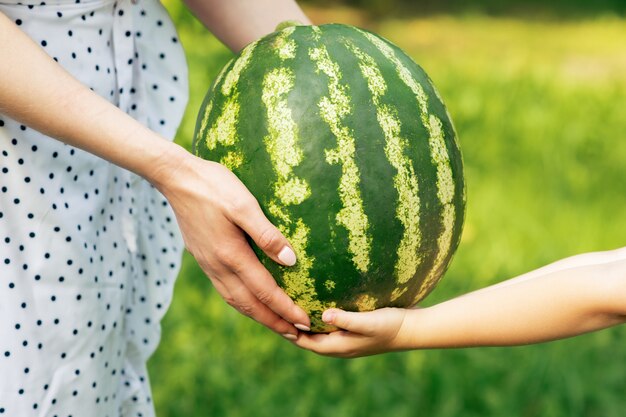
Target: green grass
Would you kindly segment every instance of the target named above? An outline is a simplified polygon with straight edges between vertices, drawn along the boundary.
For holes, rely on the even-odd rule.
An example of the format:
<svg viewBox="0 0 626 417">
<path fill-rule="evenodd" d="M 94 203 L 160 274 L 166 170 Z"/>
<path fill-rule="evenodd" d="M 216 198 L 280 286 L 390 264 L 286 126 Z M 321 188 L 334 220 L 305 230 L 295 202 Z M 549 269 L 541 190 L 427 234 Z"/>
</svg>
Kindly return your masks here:
<svg viewBox="0 0 626 417">
<path fill-rule="evenodd" d="M 626 117 L 626 21 L 615 18 L 543 22 L 475 16 L 441 17 L 364 22 L 408 51 L 430 74 L 448 105 L 459 134 L 465 162 L 468 187 L 467 221 L 463 241 L 448 273 L 425 306 L 498 281 L 578 252 L 609 249 L 626 245 Z M 300 350 L 227 307 L 192 260 L 186 257 L 171 309 L 164 320 L 162 342 L 149 367 L 159 417 L 182 416 L 387 416 L 480 417 L 528 416 L 549 417 L 574 416 L 623 417 L 626 406 L 626 327 L 617 328 L 568 340 L 527 347 L 406 352 L 348 361 L 321 357 Z M 190 105 L 177 141 L 189 147 L 198 107 L 210 82 L 231 54 L 175 7 L 171 6 L 181 25 L 181 39 L 187 50 L 192 88 Z M 311 11 L 318 19 L 335 20 L 332 9 Z M 343 8 L 336 16 L 347 16 Z"/>
</svg>

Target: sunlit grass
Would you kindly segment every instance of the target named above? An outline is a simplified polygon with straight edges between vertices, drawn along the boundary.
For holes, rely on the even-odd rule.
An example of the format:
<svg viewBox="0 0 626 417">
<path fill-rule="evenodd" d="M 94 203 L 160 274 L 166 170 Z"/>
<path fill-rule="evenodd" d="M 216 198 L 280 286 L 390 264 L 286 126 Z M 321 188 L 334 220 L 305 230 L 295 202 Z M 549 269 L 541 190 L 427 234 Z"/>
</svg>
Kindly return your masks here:
<svg viewBox="0 0 626 417">
<path fill-rule="evenodd" d="M 474 16 L 375 21 L 345 9 L 334 15 L 332 9 L 310 10 L 318 21 L 344 20 L 370 27 L 408 51 L 430 74 L 448 105 L 458 131 L 464 155 L 468 188 L 467 220 L 463 241 L 448 274 L 425 305 L 510 277 L 559 258 L 580 252 L 607 249 L 626 245 L 626 126 L 626 21 L 608 17 L 581 21 L 535 21 Z M 225 306 L 190 257 L 186 259 L 172 306 L 165 320 L 162 344 L 150 365 L 156 404 L 160 416 L 412 416 L 460 417 L 471 416 L 585 416 L 622 417 L 626 406 L 626 371 L 625 328 L 621 328 L 556 343 L 522 348 L 411 352 L 350 361 L 323 358 L 299 350 Z M 175 8 L 190 66 L 191 102 L 177 141 L 190 146 L 197 109 L 213 77 L 232 54 Z"/>
</svg>

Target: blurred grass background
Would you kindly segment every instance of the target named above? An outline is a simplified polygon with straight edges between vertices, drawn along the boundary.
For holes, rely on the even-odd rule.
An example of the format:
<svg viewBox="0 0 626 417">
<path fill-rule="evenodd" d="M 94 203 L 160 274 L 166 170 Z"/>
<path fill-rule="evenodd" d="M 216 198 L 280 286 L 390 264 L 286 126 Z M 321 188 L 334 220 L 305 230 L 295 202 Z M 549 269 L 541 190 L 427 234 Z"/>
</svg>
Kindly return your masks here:
<svg viewBox="0 0 626 417">
<path fill-rule="evenodd" d="M 513 276 L 576 253 L 626 246 L 626 36 L 625 1 L 578 1 L 530 2 L 484 0 L 471 3 L 456 1 L 351 0 L 306 2 L 306 10 L 316 23 L 335 22 L 353 23 L 376 31 L 406 50 L 431 76 L 445 100 L 456 125 L 464 155 L 468 192 L 467 217 L 463 240 L 448 274 L 423 305 L 429 305 Z M 481 417 L 527 416 L 556 417 L 574 416 L 621 417 L 626 416 L 626 330 L 624 326 L 568 340 L 527 347 L 407 352 L 353 360 L 324 358 L 298 349 L 227 307 L 192 260 L 186 256 L 172 306 L 164 321 L 161 346 L 149 364 L 158 416 L 163 417 L 184 416 L 386 416 Z M 209 84 L 232 54 L 201 27 L 176 0 L 164 1 L 178 25 L 190 66 L 191 101 L 177 140 L 190 147 L 198 107 Z"/>
</svg>

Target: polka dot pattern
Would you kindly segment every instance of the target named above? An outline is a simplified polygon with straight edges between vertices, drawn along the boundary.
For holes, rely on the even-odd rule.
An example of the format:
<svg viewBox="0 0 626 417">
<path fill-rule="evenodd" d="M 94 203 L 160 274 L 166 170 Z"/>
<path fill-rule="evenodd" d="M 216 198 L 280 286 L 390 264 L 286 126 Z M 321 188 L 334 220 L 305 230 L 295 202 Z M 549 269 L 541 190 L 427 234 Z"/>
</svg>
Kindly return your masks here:
<svg viewBox="0 0 626 417">
<path fill-rule="evenodd" d="M 172 211 L 162 196 L 143 179 L 85 152 L 49 138 L 0 114 L 0 357 L 0 416 L 154 416 L 146 363 L 160 340 L 160 321 L 170 303 L 174 280 L 179 268 L 182 244 Z M 163 7 L 155 0 L 55 0 L 43 2 L 0 0 L 0 9 L 54 59 L 87 86 L 163 136 L 173 138 L 187 100 L 185 59 L 174 29 Z"/>
</svg>

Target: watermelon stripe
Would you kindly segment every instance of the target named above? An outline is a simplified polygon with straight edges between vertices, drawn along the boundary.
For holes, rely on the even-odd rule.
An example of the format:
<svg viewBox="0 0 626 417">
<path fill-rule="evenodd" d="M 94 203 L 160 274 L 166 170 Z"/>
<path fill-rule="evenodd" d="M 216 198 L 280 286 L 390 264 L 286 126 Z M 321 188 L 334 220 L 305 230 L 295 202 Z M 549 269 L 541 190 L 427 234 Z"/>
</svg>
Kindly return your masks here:
<svg viewBox="0 0 626 417">
<path fill-rule="evenodd" d="M 359 311 L 370 311 L 375 310 L 378 302 L 378 299 L 369 294 L 363 294 L 358 297 L 355 303 Z"/>
<path fill-rule="evenodd" d="M 333 149 L 325 149 L 326 161 L 330 164 L 341 164 L 342 170 L 339 187 L 340 198 L 343 206 L 336 215 L 336 221 L 347 229 L 349 238 L 349 251 L 352 255 L 352 260 L 358 270 L 362 272 L 367 272 L 370 262 L 371 238 L 368 233 L 369 223 L 363 207 L 363 202 L 359 188 L 360 178 L 359 169 L 355 160 L 355 140 L 350 129 L 343 124 L 343 120 L 351 111 L 350 100 L 346 92 L 348 87 L 340 82 L 342 76 L 341 71 L 337 63 L 332 61 L 325 46 L 309 49 L 309 56 L 316 66 L 318 72 L 324 73 L 329 79 L 328 90 L 330 95 L 322 97 L 318 104 L 321 116 L 337 139 L 337 147 Z"/>
<path fill-rule="evenodd" d="M 219 85 L 227 72 L 229 71 L 236 59 L 235 57 L 228 62 L 220 72 L 216 78 L 213 84 L 215 86 Z"/>
<path fill-rule="evenodd" d="M 297 264 L 293 267 L 286 269 L 283 275 L 283 284 L 286 293 L 307 310 L 321 312 L 324 306 L 318 299 L 314 280 L 309 273 L 315 259 L 307 253 L 308 241 L 310 230 L 299 217 L 294 223 L 284 206 L 300 204 L 310 196 L 310 188 L 305 180 L 294 175 L 293 168 L 301 163 L 303 154 L 298 144 L 298 129 L 287 102 L 287 96 L 294 86 L 295 81 L 293 71 L 284 67 L 271 69 L 264 77 L 262 89 L 262 101 L 266 108 L 268 129 L 268 135 L 263 139 L 277 177 L 274 187 L 275 198 L 269 204 L 270 213 L 282 221 L 277 226 L 290 242 L 298 258 Z"/>
<path fill-rule="evenodd" d="M 204 107 L 203 111 L 204 111 L 198 132 L 197 132 L 199 136 L 204 137 L 206 136 L 206 131 L 208 127 L 208 122 L 213 106 L 214 96 L 202 107 Z M 215 86 L 219 85 L 227 71 L 230 69 L 235 59 L 235 57 L 228 62 L 220 72 L 217 77 L 213 84 Z"/>
<path fill-rule="evenodd" d="M 229 151 L 226 155 L 221 158 L 219 162 L 230 170 L 236 169 L 243 164 L 244 156 L 240 151 Z"/>
<path fill-rule="evenodd" d="M 304 223 L 302 219 L 298 219 L 296 223 L 294 232 L 290 234 L 286 233 L 286 229 L 279 227 L 284 234 L 286 234 L 295 252 L 298 254 L 298 261 L 295 266 L 285 270 L 283 277 L 283 283 L 285 292 L 301 307 L 307 311 L 317 314 L 321 314 L 325 309 L 337 306 L 335 302 L 327 303 L 322 303 L 318 298 L 315 286 L 315 279 L 310 276 L 309 272 L 313 265 L 315 258 L 307 254 L 307 247 L 308 237 L 310 230 Z"/>
<path fill-rule="evenodd" d="M 266 147 L 278 176 L 274 189 L 276 195 L 282 203 L 288 205 L 299 204 L 310 196 L 310 188 L 306 181 L 293 175 L 292 171 L 302 160 L 303 154 L 298 145 L 298 128 L 292 117 L 291 111 L 287 104 L 286 96 L 294 85 L 294 76 L 292 70 L 285 68 L 277 68 L 269 72 L 264 79 L 262 100 L 267 109 L 269 129 L 269 134 L 265 139 Z"/>
<path fill-rule="evenodd" d="M 453 203 L 455 186 L 453 178 L 448 154 L 443 137 L 443 133 L 441 121 L 432 114 L 429 119 L 431 136 L 435 139 L 431 142 L 432 156 L 437 164 L 437 176 L 438 196 L 443 206 L 442 221 L 444 229 L 438 239 L 438 245 L 440 249 L 435 260 L 434 266 L 424 281 L 424 284 L 416 296 L 416 300 L 421 299 L 432 287 L 440 275 L 440 270 L 452 249 L 455 218 L 455 207 Z"/>
<path fill-rule="evenodd" d="M 319 41 L 321 37 L 322 31 L 321 33 L 321 28 L 318 26 L 313 25 L 313 26 L 310 27 L 313 33 L 313 38 L 315 41 Z"/>
<path fill-rule="evenodd" d="M 240 109 L 239 94 L 237 87 L 240 75 L 248 65 L 253 52 L 256 46 L 255 42 L 244 49 L 241 55 L 233 64 L 231 69 L 226 75 L 223 82 L 221 90 L 222 94 L 227 97 L 220 114 L 217 118 L 215 123 L 208 132 L 206 136 L 206 144 L 209 150 L 213 150 L 217 147 L 218 143 L 224 146 L 234 146 L 237 140 L 237 127 Z M 243 162 L 244 158 L 242 153 L 239 150 L 230 151 L 226 156 L 222 157 L 219 162 L 231 170 L 238 168 Z M 208 118 L 209 114 L 212 109 L 212 102 L 210 102 L 204 118 Z"/>
<path fill-rule="evenodd" d="M 237 135 L 236 128 L 240 109 L 239 100 L 239 94 L 236 92 L 226 100 L 221 113 L 217 118 L 215 123 L 210 129 L 207 134 L 206 140 L 206 144 L 209 150 L 213 150 L 217 147 L 218 143 L 224 146 L 231 146 L 235 144 Z"/>
<path fill-rule="evenodd" d="M 204 110 L 204 112 L 200 125 L 199 131 L 199 135 L 201 135 L 201 137 L 205 137 L 207 126 L 208 128 L 208 122 L 213 106 L 213 100 L 210 100 L 208 104 L 206 106 Z"/>
<path fill-rule="evenodd" d="M 445 142 L 441 121 L 434 115 L 428 113 L 428 98 L 422 86 L 411 76 L 411 72 L 400 60 L 390 46 L 381 39 L 373 34 L 361 31 L 364 36 L 372 42 L 381 53 L 394 64 L 400 78 L 411 90 L 415 95 L 420 111 L 420 117 L 429 134 L 429 141 L 431 152 L 431 158 L 436 167 L 437 173 L 437 194 L 443 209 L 441 219 L 443 230 L 438 239 L 439 250 L 432 270 L 426 278 L 425 283 L 416 298 L 420 299 L 432 286 L 434 280 L 440 276 L 440 270 L 451 251 L 451 246 L 453 242 L 454 225 L 456 216 L 454 204 L 455 185 L 448 152 Z"/>
<path fill-rule="evenodd" d="M 235 62 L 231 70 L 227 74 L 222 85 L 221 91 L 224 96 L 229 96 L 234 88 L 237 84 L 239 80 L 241 73 L 246 69 L 255 50 L 258 43 L 258 41 L 247 46 L 242 51 L 239 57 Z"/>
<path fill-rule="evenodd" d="M 280 32 L 276 39 L 274 46 L 281 60 L 292 59 L 295 57 L 296 49 L 297 49 L 295 40 L 290 38 L 294 31 L 295 31 L 295 27 L 292 26 L 285 29 Z"/>
<path fill-rule="evenodd" d="M 387 91 L 387 85 L 375 60 L 352 43 L 348 43 L 348 48 L 355 54 L 359 61 L 359 67 L 367 82 L 377 114 L 377 119 L 385 137 L 386 145 L 384 150 L 387 158 L 397 172 L 393 180 L 395 188 L 398 194 L 398 203 L 396 211 L 396 215 L 404 227 L 403 235 L 397 250 L 398 258 L 395 267 L 395 273 L 398 283 L 403 284 L 409 281 L 415 274 L 422 261 L 418 250 L 421 244 L 420 217 L 420 199 L 418 193 L 418 180 L 413 168 L 410 158 L 406 155 L 407 140 L 401 137 L 401 123 L 397 116 L 397 110 L 390 105 L 382 104 L 381 99 Z M 395 297 L 399 297 L 402 293 L 396 293 Z"/>
</svg>

